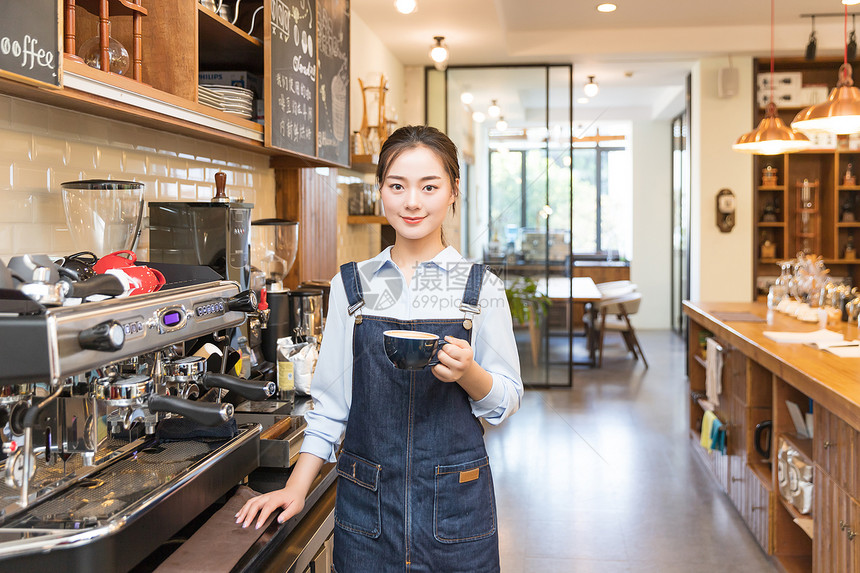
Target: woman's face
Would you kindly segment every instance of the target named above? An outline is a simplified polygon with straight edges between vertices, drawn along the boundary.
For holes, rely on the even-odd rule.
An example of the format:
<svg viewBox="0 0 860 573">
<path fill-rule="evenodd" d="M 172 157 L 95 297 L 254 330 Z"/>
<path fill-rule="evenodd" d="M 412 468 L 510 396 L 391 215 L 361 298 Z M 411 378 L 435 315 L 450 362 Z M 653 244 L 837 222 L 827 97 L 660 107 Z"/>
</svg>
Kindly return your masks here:
<svg viewBox="0 0 860 573">
<path fill-rule="evenodd" d="M 438 233 L 447 213 L 448 207 L 456 201 L 455 191 L 441 160 L 427 147 L 420 145 L 404 151 L 393 161 L 381 186 L 380 191 L 386 217 L 398 236 L 413 240 L 422 239 L 433 233 Z"/>
</svg>

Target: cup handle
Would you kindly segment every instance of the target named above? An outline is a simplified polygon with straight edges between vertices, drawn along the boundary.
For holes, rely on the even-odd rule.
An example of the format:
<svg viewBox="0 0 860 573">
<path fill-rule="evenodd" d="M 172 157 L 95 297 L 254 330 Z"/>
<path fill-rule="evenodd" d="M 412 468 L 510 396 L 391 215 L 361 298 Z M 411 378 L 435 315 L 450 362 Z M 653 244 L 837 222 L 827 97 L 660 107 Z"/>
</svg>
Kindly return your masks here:
<svg viewBox="0 0 860 573">
<path fill-rule="evenodd" d="M 439 351 L 445 344 L 449 344 L 449 342 L 443 339 L 439 339 L 438 345 L 431 359 L 427 364 L 426 367 L 431 367 L 439 364 L 440 363 L 437 356 Z"/>
</svg>

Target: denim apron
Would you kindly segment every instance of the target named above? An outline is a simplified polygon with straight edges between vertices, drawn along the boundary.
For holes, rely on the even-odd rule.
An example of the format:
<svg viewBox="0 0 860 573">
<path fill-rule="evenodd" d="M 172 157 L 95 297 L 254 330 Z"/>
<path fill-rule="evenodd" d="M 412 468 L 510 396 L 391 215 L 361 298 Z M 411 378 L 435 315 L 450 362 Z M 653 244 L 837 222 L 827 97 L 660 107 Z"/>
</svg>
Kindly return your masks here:
<svg viewBox="0 0 860 573">
<path fill-rule="evenodd" d="M 472 316 L 480 312 L 479 297 L 485 265 L 472 265 L 460 308 L 466 314 L 464 319 L 399 320 L 381 316 L 362 315 L 363 296 L 360 276 L 355 262 L 341 266 L 341 274 L 348 298 L 350 315 L 354 315 L 352 399 L 342 450 L 337 461 L 338 481 L 335 513 L 334 562 L 336 573 L 379 573 L 400 572 L 443 573 L 487 573 L 500 571 L 496 512 L 493 485 L 481 424 L 472 412 L 467 394 L 457 383 L 444 383 L 434 377 L 430 368 L 418 371 L 396 369 L 384 352 L 383 332 L 387 330 L 418 330 L 470 340 Z"/>
</svg>

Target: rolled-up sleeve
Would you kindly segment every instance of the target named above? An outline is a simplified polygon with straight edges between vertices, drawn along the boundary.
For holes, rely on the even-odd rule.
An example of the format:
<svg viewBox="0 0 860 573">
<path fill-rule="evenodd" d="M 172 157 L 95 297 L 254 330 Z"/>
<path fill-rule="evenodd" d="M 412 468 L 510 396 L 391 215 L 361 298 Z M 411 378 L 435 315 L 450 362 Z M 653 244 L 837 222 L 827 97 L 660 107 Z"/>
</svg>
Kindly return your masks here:
<svg viewBox="0 0 860 573">
<path fill-rule="evenodd" d="M 479 400 L 470 400 L 473 413 L 478 417 L 483 418 L 490 424 L 497 425 L 519 409 L 524 390 L 520 369 L 519 357 L 514 335 L 511 315 L 504 288 L 503 282 L 495 275 L 488 272 L 485 276 L 481 293 L 481 312 L 476 321 L 476 329 L 472 343 L 475 361 L 492 376 L 493 384 L 487 395 Z"/>
<path fill-rule="evenodd" d="M 336 461 L 335 454 L 346 425 L 351 404 L 352 360 L 351 334 L 351 328 L 347 328 L 346 320 L 347 313 L 346 296 L 340 276 L 336 275 L 332 280 L 326 324 L 318 359 L 311 383 L 311 396 L 313 400 L 314 408 L 305 414 L 307 425 L 301 451 L 331 462 Z"/>
</svg>

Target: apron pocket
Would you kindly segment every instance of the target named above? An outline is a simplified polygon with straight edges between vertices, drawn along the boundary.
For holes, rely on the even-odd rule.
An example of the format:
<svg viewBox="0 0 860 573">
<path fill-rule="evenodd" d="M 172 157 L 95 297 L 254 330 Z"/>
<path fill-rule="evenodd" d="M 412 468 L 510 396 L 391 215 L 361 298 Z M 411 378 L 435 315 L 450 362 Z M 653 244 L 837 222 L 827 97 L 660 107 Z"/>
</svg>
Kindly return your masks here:
<svg viewBox="0 0 860 573">
<path fill-rule="evenodd" d="M 379 488 L 379 480 L 380 466 L 346 451 L 342 451 L 337 462 L 337 472 L 339 476 L 337 491 L 335 513 L 335 523 L 342 528 L 372 538 L 380 537 L 381 529 Z"/>
<path fill-rule="evenodd" d="M 491 473 L 487 456 L 474 461 L 457 465 L 437 466 L 435 474 L 434 529 L 435 538 L 442 543 L 455 543 L 480 539 L 492 536 L 496 531 L 496 515 Z"/>
</svg>

